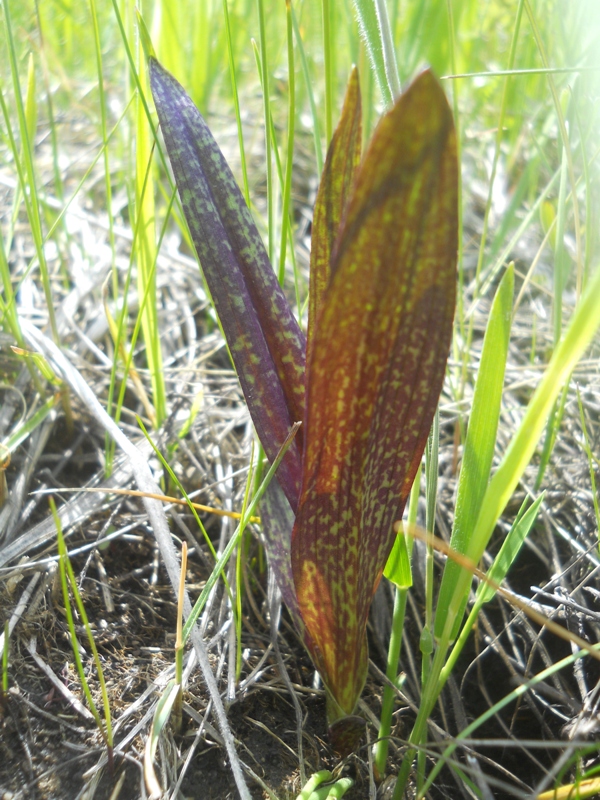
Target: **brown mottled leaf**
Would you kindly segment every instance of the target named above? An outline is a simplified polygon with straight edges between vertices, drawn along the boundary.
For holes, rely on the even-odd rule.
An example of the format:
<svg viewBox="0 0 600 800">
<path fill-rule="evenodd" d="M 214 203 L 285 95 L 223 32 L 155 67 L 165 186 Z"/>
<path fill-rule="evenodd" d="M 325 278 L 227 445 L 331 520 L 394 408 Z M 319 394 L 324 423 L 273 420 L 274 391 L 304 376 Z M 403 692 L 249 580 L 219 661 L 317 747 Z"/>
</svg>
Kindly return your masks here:
<svg viewBox="0 0 600 800">
<path fill-rule="evenodd" d="M 307 376 L 307 412 L 302 494 L 292 540 L 292 566 L 300 611 L 312 640 L 311 653 L 333 700 L 330 723 L 353 713 L 366 676 L 367 654 L 365 631 L 369 607 L 393 543 L 393 522 L 400 518 L 425 445 L 443 381 L 455 306 L 455 272 L 457 245 L 457 160 L 455 134 L 451 112 L 441 87 L 429 70 L 421 74 L 380 122 L 359 171 L 335 254 L 330 285 L 324 297 Z"/>
<path fill-rule="evenodd" d="M 310 356 L 316 323 L 325 291 L 329 285 L 333 251 L 353 185 L 361 154 L 362 127 L 361 118 L 362 114 L 358 70 L 354 66 L 349 79 L 340 120 L 330 143 L 315 203 L 312 222 L 307 345 L 307 362 Z"/>
</svg>

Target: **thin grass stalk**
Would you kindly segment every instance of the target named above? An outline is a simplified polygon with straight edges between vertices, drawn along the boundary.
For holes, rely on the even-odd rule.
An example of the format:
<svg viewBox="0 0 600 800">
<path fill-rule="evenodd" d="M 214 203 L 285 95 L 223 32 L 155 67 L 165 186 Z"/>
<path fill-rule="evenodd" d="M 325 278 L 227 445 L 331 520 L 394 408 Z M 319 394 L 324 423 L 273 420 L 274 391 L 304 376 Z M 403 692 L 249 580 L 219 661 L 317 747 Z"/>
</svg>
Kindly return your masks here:
<svg viewBox="0 0 600 800">
<path fill-rule="evenodd" d="M 333 56 L 333 35 L 331 21 L 332 14 L 331 9 L 330 0 L 322 0 L 323 51 L 324 63 L 325 91 L 325 124 L 326 146 L 328 147 L 333 134 L 333 115 L 334 93 Z"/>
<path fill-rule="evenodd" d="M 408 591 L 409 587 L 401 588 L 395 586 L 393 617 L 388 652 L 386 670 L 386 676 L 392 684 L 396 684 L 401 649 Z M 385 775 L 388 752 L 392 718 L 396 695 L 393 688 L 386 684 L 383 689 L 382 704 L 377 742 L 374 749 L 374 770 L 376 778 L 382 780 Z M 419 466 L 411 491 L 408 513 L 408 527 L 416 525 L 420 490 L 421 466 Z M 410 538 L 409 559 L 414 540 Z"/>
<path fill-rule="evenodd" d="M 490 719 L 494 718 L 503 708 L 522 697 L 529 691 L 539 684 L 543 683 L 560 671 L 588 655 L 587 651 L 579 650 L 554 663 L 516 688 L 488 709 L 479 717 L 471 723 L 453 739 L 434 766 L 426 781 L 420 793 L 419 798 L 423 798 L 432 785 L 436 777 L 463 740 L 468 739 L 478 728 Z M 596 651 L 600 651 L 600 643 L 590 647 Z"/>
<path fill-rule="evenodd" d="M 71 205 L 78 195 L 95 168 L 98 161 L 104 154 L 105 149 L 125 118 L 134 99 L 133 95 L 121 113 L 117 121 L 108 134 L 106 143 L 103 143 L 78 182 L 73 192 L 65 202 L 56 218 L 48 230 L 44 240 L 45 243 L 51 240 L 60 225 L 64 224 L 66 215 Z"/>
<path fill-rule="evenodd" d="M 322 174 L 323 166 L 323 155 L 318 114 L 307 60 L 303 42 L 298 23 L 293 6 L 291 6 L 291 15 L 295 38 L 298 49 L 311 111 L 313 139 L 314 143 L 317 172 L 319 176 Z"/>
<path fill-rule="evenodd" d="M 228 61 L 237 128 L 242 176 L 243 190 L 244 198 L 249 208 L 250 206 L 250 199 L 244 141 L 236 74 L 228 6 L 228 0 L 222 0 L 227 47 Z"/>
<path fill-rule="evenodd" d="M 294 250 L 293 237 L 293 230 L 290 225 L 290 203 L 294 155 L 295 111 L 295 72 L 293 30 L 291 15 L 291 0 L 286 0 L 286 33 L 288 64 L 288 133 L 285 174 L 285 181 L 283 190 L 282 205 L 281 240 L 279 258 L 279 270 L 278 274 L 280 285 L 284 282 L 288 232 L 291 250 Z"/>
<path fill-rule="evenodd" d="M 284 456 L 292 442 L 301 424 L 295 423 L 257 491 L 254 494 L 237 528 L 223 552 L 193 608 L 186 622 L 183 632 L 184 639 L 187 640 L 220 573 L 227 563 L 241 536 L 279 466 Z"/>
<path fill-rule="evenodd" d="M 64 199 L 64 187 L 60 171 L 59 162 L 57 127 L 55 120 L 54 109 L 51 90 L 44 32 L 42 22 L 42 17 L 40 13 L 39 0 L 35 0 L 35 11 L 40 44 L 39 51 L 45 91 L 52 151 L 54 190 L 57 198 L 62 202 Z"/>
<path fill-rule="evenodd" d="M 43 234 L 39 200 L 33 158 L 32 144 L 28 128 L 19 77 L 9 6 L 8 2 L 2 2 L 7 46 L 20 133 L 22 150 L 22 157 L 25 167 L 23 171 L 17 148 L 15 144 L 7 108 L 2 97 L 2 108 L 13 153 L 33 238 L 45 297 L 49 322 L 53 340 L 58 344 L 60 340 L 57 325 L 50 279 L 43 246 Z M 0 84 L 0 95 L 4 94 Z"/>
<path fill-rule="evenodd" d="M 568 263 L 564 240 L 566 227 L 566 209 L 567 177 L 568 165 L 566 148 L 562 146 L 562 152 L 559 189 L 556 214 L 556 221 L 554 247 L 554 276 L 553 315 L 553 344 L 556 348 L 562 334 L 563 312 L 563 293 L 566 286 L 568 275 Z"/>
<path fill-rule="evenodd" d="M 498 163 L 500 157 L 502 140 L 504 135 L 504 121 L 506 114 L 510 74 L 505 78 L 499 112 L 494 154 L 491 170 L 479 249 L 475 275 L 475 283 L 472 302 L 476 303 L 482 288 L 480 283 L 489 227 L 489 221 L 492 204 L 492 198 Z M 463 353 L 462 366 L 462 376 L 459 391 L 459 399 L 463 396 L 468 374 L 468 360 L 473 334 L 474 317 L 470 316 Z M 519 0 L 509 53 L 507 73 L 512 71 L 516 56 L 516 51 L 525 0 Z"/>
<path fill-rule="evenodd" d="M 426 545 L 425 578 L 425 619 L 420 638 L 420 649 L 422 658 L 421 669 L 421 686 L 426 687 L 431 667 L 431 655 L 433 651 L 433 604 L 434 582 L 434 551 L 432 541 L 428 538 Z M 426 474 L 426 526 L 427 534 L 434 535 L 437 500 L 439 437 L 439 409 L 437 409 L 434 418 L 425 454 Z M 418 750 L 417 787 L 421 786 L 425 777 L 426 760 L 425 741 L 420 741 Z"/>
<path fill-rule="evenodd" d="M 242 632 L 242 606 L 243 568 L 245 557 L 245 545 L 247 538 L 244 531 L 240 536 L 239 545 L 237 550 L 236 567 L 235 608 L 236 652 L 235 678 L 237 683 L 240 679 L 242 666 L 242 648 L 241 644 Z M 245 517 L 253 481 L 254 443 L 253 440 L 250 462 L 250 467 L 247 478 L 243 501 L 241 515 L 241 520 Z"/>
<path fill-rule="evenodd" d="M 257 0 L 257 4 L 259 23 L 259 47 L 261 81 L 263 88 L 263 101 L 264 121 L 267 198 L 268 251 L 269 259 L 272 265 L 274 262 L 274 193 L 272 169 L 272 150 L 270 130 L 271 119 L 270 102 L 270 87 L 265 18 L 264 0 Z"/>
<path fill-rule="evenodd" d="M 178 597 L 177 612 L 175 653 L 175 681 L 179 688 L 173 706 L 173 714 L 172 718 L 174 730 L 176 734 L 180 733 L 182 724 L 183 682 L 183 659 L 184 643 L 182 634 L 183 624 L 183 610 L 185 594 L 185 582 L 187 567 L 187 541 L 184 540 L 182 544 L 181 561 L 181 568 Z"/>
<path fill-rule="evenodd" d="M 152 389 L 152 397 L 156 419 L 155 424 L 159 428 L 166 416 L 166 393 L 164 380 L 160 331 L 159 333 L 155 265 L 158 253 L 156 242 L 156 220 L 154 196 L 154 183 L 151 166 L 154 148 L 152 133 L 147 122 L 144 106 L 138 97 L 136 112 L 135 188 L 136 220 L 140 220 L 139 232 L 136 251 L 138 293 L 140 300 L 140 317 Z M 148 87 L 147 71 L 141 67 L 144 60 L 143 46 L 140 40 L 138 48 L 140 91 L 146 96 Z"/>
<path fill-rule="evenodd" d="M 173 505 L 177 505 L 186 506 L 192 510 L 200 511 L 222 517 L 227 517 L 231 519 L 239 520 L 243 517 L 241 513 L 203 504 L 192 502 L 191 499 L 179 498 L 169 495 L 150 493 L 137 490 L 126 489 L 94 487 L 67 489 L 61 487 L 61 493 L 83 493 L 87 492 L 94 493 L 112 494 L 130 497 L 148 498 Z M 249 519 L 250 523 L 260 524 L 261 520 L 260 516 L 254 516 Z M 168 462 L 161 456 L 165 468 L 169 469 Z M 40 494 L 49 493 L 54 490 L 38 490 Z M 155 451 L 158 455 L 160 452 L 156 447 Z"/>
<path fill-rule="evenodd" d="M 584 224 L 585 234 L 585 245 L 582 288 L 584 291 L 587 285 L 591 263 L 592 233 L 592 206 L 591 183 L 584 136 L 580 116 L 576 104 L 574 104 L 574 112 L 579 135 L 582 160 L 582 165 L 585 188 L 585 220 Z"/>
<path fill-rule="evenodd" d="M 4 239 L 0 230 L 0 277 L 2 284 L 4 295 L 0 295 L 0 309 L 2 313 L 2 317 L 0 323 L 7 324 L 15 340 L 20 347 L 25 347 L 25 345 L 20 328 L 15 295 L 13 289 L 12 278 L 7 259 L 4 243 Z M 43 392 L 38 376 L 38 384 L 36 387 L 37 391 Z M 33 370 L 32 376 L 36 374 Z"/>
<path fill-rule="evenodd" d="M 77 582 L 69 559 L 62 530 L 62 524 L 55 505 L 54 499 L 50 496 L 49 501 L 57 532 L 60 577 L 66 614 L 71 638 L 71 642 L 76 665 L 84 693 L 87 699 L 92 714 L 107 747 L 109 766 L 112 773 L 113 757 L 113 740 L 110 704 L 100 660 L 87 615 L 77 586 Z M 78 643 L 69 593 L 69 584 L 84 627 L 92 653 L 100 685 L 105 721 L 104 725 L 93 699 L 79 652 Z"/>
<path fill-rule="evenodd" d="M 118 277 L 115 260 L 116 256 L 116 248 L 114 230 L 114 219 L 112 211 L 112 185 L 109 156 L 107 147 L 108 137 L 107 112 L 104 82 L 104 72 L 100 39 L 100 33 L 97 14 L 96 0 L 89 0 L 94 38 L 94 46 L 98 79 L 101 131 L 103 145 L 105 198 L 108 226 L 109 243 L 112 258 L 111 263 L 113 296 L 116 302 L 118 295 Z"/>
<path fill-rule="evenodd" d="M 396 61 L 393 40 L 385 0 L 353 0 L 357 12 L 361 33 L 366 42 L 372 67 L 376 76 L 385 107 L 390 109 L 395 99 L 401 92 L 401 88 Z"/>
<path fill-rule="evenodd" d="M 383 52 L 386 76 L 394 100 L 399 96 L 402 90 L 399 78 L 398 65 L 397 67 L 393 32 L 390 24 L 386 0 L 375 0 Z"/>
<path fill-rule="evenodd" d="M 458 278 L 457 301 L 457 318 L 461 339 L 464 343 L 465 337 L 464 300 L 463 229 L 462 177 L 462 170 L 458 169 L 458 195 L 459 199 L 458 208 L 458 249 L 457 262 Z M 462 146 L 459 104 L 458 82 L 454 81 L 452 85 L 452 98 L 454 122 L 456 133 L 458 165 L 462 164 Z M 456 73 L 456 34 L 452 0 L 447 0 L 447 7 L 449 31 L 449 37 L 450 59 L 452 72 Z M 454 337 L 454 348 L 456 345 L 456 337 Z"/>
<path fill-rule="evenodd" d="M 274 156 L 275 166 L 278 179 L 278 184 L 283 195 L 285 191 L 286 183 L 284 176 L 277 143 L 275 127 L 272 115 L 269 128 L 272 152 Z M 292 238 L 292 234 L 290 232 L 290 247 L 289 251 L 292 265 L 297 308 L 301 309 L 299 278 L 295 253 Z M 282 218 L 282 232 L 285 225 L 289 231 L 293 231 L 293 221 L 288 202 L 287 212 Z M 257 67 L 262 88 L 262 72 L 259 51 L 255 45 L 254 50 Z M 282 286 L 285 278 L 285 271 L 280 268 L 278 272 L 278 280 Z M 290 191 L 291 189 L 291 178 L 290 180 Z"/>
<path fill-rule="evenodd" d="M 8 694 L 8 686 L 9 682 L 8 677 L 9 649 L 10 645 L 9 638 L 10 631 L 9 628 L 9 620 L 7 619 L 4 624 L 4 632 L 2 654 L 2 700 L 5 701 Z"/>
<path fill-rule="evenodd" d="M 538 469 L 534 486 L 534 490 L 539 491 L 554 448 L 562 422 L 565 410 L 570 380 L 570 375 L 562 389 L 561 396 L 556 402 L 550 414 L 546 428 L 546 432 Z"/>
<path fill-rule="evenodd" d="M 196 510 L 208 510 L 207 507 L 201 507 L 191 501 L 181 482 L 172 468 L 152 439 L 142 421 L 138 416 L 137 423 L 153 450 L 170 479 L 180 491 L 183 497 L 183 501 L 188 507 L 194 517 L 199 529 L 202 533 L 206 543 L 213 558 L 216 562 L 218 557 L 213 544 Z M 232 518 L 241 519 L 242 515 L 235 514 L 235 512 L 221 512 L 223 516 L 234 517 Z M 225 574 L 222 575 L 226 589 L 231 599 L 231 594 L 228 582 Z M 139 493 L 139 496 L 146 496 L 146 493 Z M 165 500 L 164 496 L 155 498 Z M 169 502 L 173 502 L 173 498 L 169 498 Z"/>
<path fill-rule="evenodd" d="M 509 543 L 511 536 L 514 540 L 516 534 L 521 545 L 534 522 L 541 504 L 544 498 L 544 493 L 541 494 L 529 509 L 530 498 L 526 497 L 509 532 L 502 545 L 501 552 L 496 558 L 486 574 L 492 583 L 501 584 L 520 548 L 511 544 L 513 555 L 510 563 L 502 561 L 502 551 Z M 442 688 L 447 682 L 476 622 L 480 611 L 483 605 L 491 600 L 493 596 L 481 590 L 482 586 L 480 585 L 475 601 L 440 674 L 439 684 Z M 517 530 L 522 525 L 522 531 Z"/>
<path fill-rule="evenodd" d="M 573 208 L 573 221 L 576 243 L 576 261 L 577 265 L 576 280 L 576 294 L 578 301 L 582 292 L 583 272 L 583 265 L 581 241 L 581 229 L 579 215 L 579 209 L 573 160 L 567 128 L 560 100 L 552 74 L 548 71 L 547 78 L 555 108 L 562 140 L 566 155 Z M 539 53 L 545 68 L 549 65 L 544 45 L 537 22 L 531 6 L 530 0 L 523 0 Z"/>
<path fill-rule="evenodd" d="M 140 310 L 137 316 L 132 333 L 130 345 L 128 351 L 125 340 L 128 317 L 128 300 L 133 271 L 134 258 L 137 249 L 136 245 L 140 232 L 142 217 L 138 215 L 135 219 L 128 269 L 122 292 L 122 305 L 115 336 L 114 331 L 114 321 L 111 326 L 111 317 L 108 308 L 106 312 L 110 330 L 113 337 L 115 352 L 110 375 L 107 404 L 107 411 L 109 415 L 113 413 L 114 393 L 116 384 L 118 359 L 120 354 L 124 364 L 124 377 L 121 382 L 114 412 L 114 420 L 118 425 L 127 386 L 127 378 L 132 372 L 133 357 L 142 319 L 141 309 L 143 305 L 143 297 L 140 306 Z M 115 447 L 114 440 L 106 432 L 105 437 L 106 463 L 104 472 L 108 477 L 111 473 Z M 156 252 L 158 254 L 174 198 L 174 194 L 168 207 L 159 242 Z M 142 193 L 146 192 L 146 183 L 148 179 L 152 161 L 148 161 Z M 152 425 L 157 424 L 153 409 L 149 409 L 144 405 Z M 150 291 L 151 285 L 147 284 L 147 291 Z"/>
</svg>

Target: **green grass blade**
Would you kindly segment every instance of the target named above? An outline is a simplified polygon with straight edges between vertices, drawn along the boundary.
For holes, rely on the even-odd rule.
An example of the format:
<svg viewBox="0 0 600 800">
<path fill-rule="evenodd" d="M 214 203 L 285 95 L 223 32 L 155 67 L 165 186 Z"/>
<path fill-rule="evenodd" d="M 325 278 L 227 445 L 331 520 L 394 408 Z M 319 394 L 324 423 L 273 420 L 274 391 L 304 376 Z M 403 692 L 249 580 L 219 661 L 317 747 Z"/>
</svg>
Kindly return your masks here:
<svg viewBox="0 0 600 800">
<path fill-rule="evenodd" d="M 241 538 L 242 534 L 276 472 L 300 425 L 295 424 L 275 459 L 271 465 L 260 486 L 253 496 L 234 534 L 222 554 L 193 608 L 183 628 L 183 640 L 187 641 L 191 631 L 198 618 L 219 575 L 224 568 Z"/>
<path fill-rule="evenodd" d="M 567 162 L 567 169 L 571 186 L 571 194 L 573 209 L 573 220 L 576 244 L 576 260 L 577 264 L 576 283 L 577 298 L 579 298 L 582 286 L 583 274 L 583 259 L 581 241 L 581 231 L 578 198 L 577 193 L 577 182 L 575 176 L 573 159 L 567 127 L 556 85 L 552 74 L 548 72 L 546 76 L 553 100 L 558 121 L 559 128 Z M 549 64 L 542 36 L 533 11 L 530 0 L 523 0 L 538 50 L 545 68 L 549 68 Z"/>
<path fill-rule="evenodd" d="M 325 83 L 325 124 L 326 146 L 329 146 L 333 133 L 333 114 L 335 77 L 333 67 L 334 35 L 332 22 L 333 0 L 321 0 L 322 10 L 323 42 L 324 69 Z"/>
<path fill-rule="evenodd" d="M 298 48 L 311 111 L 313 139 L 314 143 L 317 171 L 318 175 L 321 175 L 323 167 L 323 156 L 319 121 L 313 89 L 313 83 L 311 78 L 306 54 L 302 37 L 295 12 L 292 5 L 291 12 L 295 38 Z"/>
<path fill-rule="evenodd" d="M 244 198 L 249 208 L 250 206 L 250 201 L 247 168 L 242 125 L 238 90 L 232 41 L 230 21 L 228 7 L 228 0 L 222 0 L 223 4 L 223 13 L 225 24 L 225 30 L 227 45 L 228 61 L 235 112 L 241 163 Z"/>
<path fill-rule="evenodd" d="M 147 121 L 144 105 L 138 97 L 136 112 L 136 153 L 135 194 L 136 200 L 135 217 L 139 232 L 136 251 L 137 271 L 137 283 L 142 329 L 152 388 L 152 397 L 155 414 L 155 426 L 160 427 L 167 413 L 166 393 L 163 370 L 161 339 L 158 318 L 155 266 L 157 255 L 155 216 L 154 185 L 152 166 L 154 143 L 152 131 Z M 144 97 L 149 93 L 147 73 L 145 69 L 139 69 L 140 90 Z M 137 50 L 141 64 L 144 58 L 143 48 L 141 42 Z"/>
<path fill-rule="evenodd" d="M 597 270 L 574 313 L 566 332 L 555 352 L 545 373 L 528 405 L 525 415 L 485 493 L 466 555 L 475 563 L 479 561 L 493 531 L 495 525 L 510 498 L 534 452 L 554 403 L 565 382 L 590 343 L 600 324 L 600 270 Z M 458 615 L 461 603 L 458 598 L 466 592 L 471 577 L 463 571 L 452 598 L 448 619 Z"/>
<path fill-rule="evenodd" d="M 291 0 L 286 0 L 286 34 L 288 62 L 288 131 L 285 176 L 282 199 L 281 239 L 280 243 L 278 276 L 280 284 L 284 283 L 287 246 L 288 239 L 293 250 L 293 230 L 290 224 L 290 204 L 294 156 L 295 119 L 296 115 L 295 108 L 296 97 L 295 82 L 295 71 L 293 33 L 293 29 L 291 17 Z"/>
<path fill-rule="evenodd" d="M 354 4 L 358 17 L 361 33 L 366 43 L 372 65 L 386 108 L 390 107 L 401 91 L 393 41 L 385 0 L 354 0 Z"/>
<path fill-rule="evenodd" d="M 77 583 L 68 555 L 62 529 L 62 525 L 53 498 L 49 497 L 49 501 L 57 532 L 60 574 L 65 610 L 70 631 L 72 647 L 77 669 L 85 696 L 100 732 L 107 745 L 109 760 L 112 764 L 112 752 L 113 742 L 110 706 L 103 671 L 94 639 L 78 588 Z M 105 719 L 105 725 L 103 725 L 92 695 L 79 652 L 75 626 L 69 593 L 69 583 L 91 648 L 101 689 Z"/>
<path fill-rule="evenodd" d="M 455 516 L 450 545 L 452 549 L 462 554 L 469 551 L 477 519 L 489 481 L 495 447 L 504 380 L 504 375 L 510 335 L 514 280 L 514 268 L 509 266 L 499 286 L 491 309 L 484 340 L 479 371 L 476 383 L 458 485 Z M 437 639 L 441 637 L 446 625 L 450 600 L 454 596 L 459 576 L 464 570 L 450 558 L 446 563 L 438 597 L 434 631 Z M 468 596 L 468 589 L 458 604 L 459 610 L 453 622 L 450 636 L 453 640 L 457 635 Z"/>
<path fill-rule="evenodd" d="M 589 655 L 586 650 L 578 650 L 570 655 L 552 664 L 519 686 L 488 709 L 456 736 L 446 749 L 434 767 L 421 791 L 420 798 L 424 796 L 441 770 L 455 750 L 459 747 L 462 740 L 467 739 L 482 725 L 489 720 L 494 718 L 503 708 L 522 697 L 537 685 L 545 682 L 551 677 L 568 666 Z M 593 650 L 600 650 L 600 644 L 593 646 Z"/>
<path fill-rule="evenodd" d="M 506 537 L 499 552 L 487 573 L 487 577 L 497 585 L 502 583 L 518 554 L 536 519 L 541 504 L 545 496 L 543 492 L 525 513 L 517 518 Z M 475 601 L 463 626 L 453 648 L 440 674 L 438 685 L 439 689 L 444 685 L 451 674 L 458 658 L 472 631 L 482 606 L 495 596 L 496 590 L 493 586 L 485 582 L 481 582 L 478 588 Z"/>
<path fill-rule="evenodd" d="M 536 519 L 539 508 L 546 494 L 542 493 L 525 513 L 516 520 L 506 537 L 497 556 L 487 573 L 487 577 L 496 584 L 501 584 L 505 578 L 512 564 L 518 555 L 524 542 Z M 476 604 L 482 605 L 490 601 L 496 593 L 495 587 L 482 581 L 476 596 Z"/>
<path fill-rule="evenodd" d="M 275 221 L 274 210 L 274 189 L 272 155 L 272 142 L 270 132 L 271 119 L 270 100 L 270 78 L 267 54 L 268 41 L 266 34 L 264 0 L 257 0 L 260 38 L 259 36 L 260 76 L 263 89 L 264 128 L 265 138 L 265 156 L 267 191 L 267 222 L 268 244 L 268 254 L 270 262 L 274 264 Z"/>
<path fill-rule="evenodd" d="M 96 0 L 90 0 L 90 8 L 92 20 L 97 72 L 102 142 L 103 144 L 104 180 L 106 197 L 105 199 L 109 230 L 109 241 L 112 257 L 113 284 L 113 296 L 116 301 L 118 294 L 118 280 L 115 263 L 116 251 L 114 228 L 114 218 L 112 208 L 112 179 L 110 165 L 109 152 L 107 147 L 108 137 L 107 105 L 104 82 L 104 72 L 100 34 L 100 28 L 97 11 Z"/>
<path fill-rule="evenodd" d="M 21 140 L 22 160 L 19 155 L 12 131 L 11 122 L 0 82 L 0 101 L 18 173 L 35 247 L 47 308 L 48 317 L 53 338 L 59 344 L 59 337 L 50 278 L 43 245 L 44 241 L 39 197 L 33 157 L 33 142 L 30 138 L 25 107 L 21 90 L 15 45 L 13 37 L 11 19 L 8 2 L 2 2 L 6 40 L 8 45 L 8 52 Z"/>
</svg>

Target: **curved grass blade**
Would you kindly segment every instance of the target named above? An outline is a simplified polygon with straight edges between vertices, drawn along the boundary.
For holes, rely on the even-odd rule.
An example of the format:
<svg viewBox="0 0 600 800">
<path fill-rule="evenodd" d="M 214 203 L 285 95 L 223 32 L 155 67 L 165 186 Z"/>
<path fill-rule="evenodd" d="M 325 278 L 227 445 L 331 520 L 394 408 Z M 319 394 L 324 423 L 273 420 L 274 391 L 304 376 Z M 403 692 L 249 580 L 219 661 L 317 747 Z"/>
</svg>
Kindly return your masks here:
<svg viewBox="0 0 600 800">
<path fill-rule="evenodd" d="M 310 357 L 316 324 L 325 292 L 329 284 L 333 251 L 336 239 L 350 196 L 361 155 L 362 133 L 361 119 L 362 115 L 358 70 L 354 67 L 350 76 L 340 120 L 330 143 L 314 207 L 311 238 L 310 278 L 309 289 L 307 349 L 307 363 Z"/>
<path fill-rule="evenodd" d="M 231 352 L 258 436 L 270 460 L 275 458 L 293 423 L 303 419 L 305 340 L 270 264 L 262 241 L 234 178 L 206 123 L 181 86 L 154 58 L 149 57 L 151 86 L 164 138 L 192 238 Z M 293 442 L 280 467 L 279 480 L 292 507 L 296 507 L 300 490 L 301 468 L 299 442 Z"/>
<path fill-rule="evenodd" d="M 484 339 L 479 370 L 475 386 L 473 401 L 458 484 L 455 516 L 450 544 L 454 551 L 464 554 L 468 551 L 483 498 L 489 482 L 496 442 L 510 335 L 514 280 L 514 269 L 512 264 L 507 270 L 498 288 L 490 313 Z M 448 560 L 445 566 L 438 598 L 434 631 L 437 639 L 441 638 L 446 622 L 448 608 L 461 572 L 461 567 L 456 561 Z M 454 640 L 458 633 L 470 591 L 468 585 L 460 604 L 461 609 L 454 619 L 450 640 Z"/>
<path fill-rule="evenodd" d="M 423 72 L 380 122 L 361 167 L 334 257 L 331 282 L 324 298 L 308 372 L 303 490 L 292 541 L 292 565 L 300 609 L 312 641 L 311 654 L 331 696 L 330 721 L 352 714 L 366 677 L 367 659 L 365 629 L 369 607 L 394 540 L 393 522 L 400 518 L 425 446 L 443 381 L 455 306 L 457 234 L 457 154 L 453 120 L 444 93 L 430 71 Z"/>
</svg>

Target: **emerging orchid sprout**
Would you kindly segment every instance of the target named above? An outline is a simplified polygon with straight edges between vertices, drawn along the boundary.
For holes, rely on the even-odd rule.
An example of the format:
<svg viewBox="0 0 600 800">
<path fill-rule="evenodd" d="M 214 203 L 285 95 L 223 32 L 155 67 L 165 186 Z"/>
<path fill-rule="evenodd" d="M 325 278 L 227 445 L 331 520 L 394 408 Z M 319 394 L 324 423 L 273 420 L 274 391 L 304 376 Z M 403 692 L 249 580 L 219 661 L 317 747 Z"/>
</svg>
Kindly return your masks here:
<svg viewBox="0 0 600 800">
<path fill-rule="evenodd" d="M 316 203 L 313 222 L 308 331 L 305 339 L 270 264 L 263 243 L 233 176 L 205 122 L 179 83 L 151 56 L 150 79 L 160 123 L 187 222 L 228 343 L 256 431 L 269 459 L 274 459 L 294 422 L 303 421 L 301 431 L 287 452 L 263 502 L 262 515 L 267 554 L 285 602 L 327 690 L 330 734 L 338 752 L 351 752 L 360 737 L 363 722 L 354 714 L 368 671 L 366 627 L 369 608 L 394 541 L 394 522 L 400 519 L 423 452 L 442 387 L 455 309 L 458 173 L 455 132 L 452 115 L 441 87 L 429 70 L 419 75 L 381 120 L 361 162 L 361 107 L 357 71 L 352 72 L 340 122 L 330 145 Z"/>
</svg>

